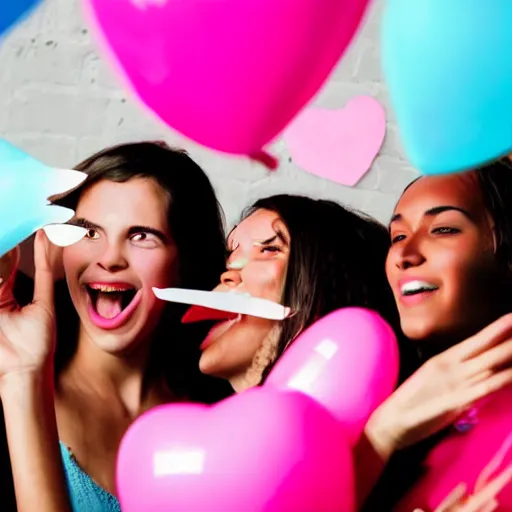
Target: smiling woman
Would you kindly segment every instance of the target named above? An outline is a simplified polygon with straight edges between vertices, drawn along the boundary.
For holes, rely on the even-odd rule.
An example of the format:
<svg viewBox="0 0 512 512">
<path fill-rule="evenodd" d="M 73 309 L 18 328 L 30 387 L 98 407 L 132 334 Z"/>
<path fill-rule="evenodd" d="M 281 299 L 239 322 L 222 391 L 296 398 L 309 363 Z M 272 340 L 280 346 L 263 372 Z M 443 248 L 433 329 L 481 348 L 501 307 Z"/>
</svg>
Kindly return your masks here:
<svg viewBox="0 0 512 512">
<path fill-rule="evenodd" d="M 374 511 L 378 508 L 407 512 L 418 506 L 430 510 L 436 508 L 446 492 L 461 483 L 472 489 L 485 464 L 495 456 L 510 433 L 511 416 L 509 407 L 503 407 L 500 402 L 509 403 L 508 396 L 501 394 L 512 382 L 512 184 L 512 165 L 507 157 L 478 169 L 458 174 L 421 177 L 406 188 L 397 204 L 390 226 L 391 247 L 387 256 L 386 270 L 399 310 L 403 330 L 420 352 L 425 363 L 375 411 L 366 427 L 366 435 L 383 461 L 390 464 L 368 501 L 365 510 Z M 499 498 L 499 510 L 512 510 L 512 488 L 508 485 Z M 494 418 L 489 412 L 494 407 Z"/>
<path fill-rule="evenodd" d="M 83 240 L 61 251 L 67 286 L 57 285 L 55 296 L 57 335 L 55 358 L 55 381 L 49 377 L 53 368 L 53 280 L 48 268 L 48 246 L 41 233 L 36 241 L 36 299 L 33 304 L 15 313 L 2 312 L 2 326 L 16 325 L 16 329 L 3 329 L 0 341 L 0 386 L 19 510 L 46 510 L 56 512 L 65 508 L 58 439 L 72 508 L 76 511 L 118 511 L 114 472 L 118 444 L 131 422 L 144 411 L 156 405 L 185 399 L 210 403 L 225 397 L 230 391 L 223 381 L 202 375 L 198 370 L 199 344 L 206 332 L 203 326 L 182 325 L 183 306 L 159 301 L 151 288 L 178 286 L 199 289 L 211 289 L 224 265 L 224 238 L 221 212 L 210 183 L 203 171 L 182 151 L 173 150 L 161 143 L 137 143 L 114 147 L 98 153 L 76 167 L 89 176 L 79 189 L 69 195 L 52 198 L 59 204 L 72 207 L 77 212 L 73 222 L 88 229 Z M 15 351 L 16 359 L 5 357 L 8 351 Z M 209 259 L 204 258 L 204 246 L 208 247 Z M 31 347 L 40 347 L 35 357 Z"/>
<path fill-rule="evenodd" d="M 367 308 L 376 311 L 396 330 L 400 342 L 397 310 L 383 269 L 389 242 L 386 228 L 371 218 L 330 201 L 290 195 L 279 195 L 259 200 L 247 210 L 240 223 L 233 229 L 228 238 L 228 257 L 225 271 L 216 290 L 248 294 L 254 297 L 277 302 L 291 309 L 291 314 L 281 321 L 246 315 L 241 315 L 220 323 L 212 329 L 202 344 L 201 372 L 228 379 L 236 392 L 261 384 L 281 355 L 300 333 L 320 318 L 337 309 L 350 306 Z M 408 344 L 402 347 L 402 380 L 416 365 L 416 355 L 413 348 Z"/>
</svg>

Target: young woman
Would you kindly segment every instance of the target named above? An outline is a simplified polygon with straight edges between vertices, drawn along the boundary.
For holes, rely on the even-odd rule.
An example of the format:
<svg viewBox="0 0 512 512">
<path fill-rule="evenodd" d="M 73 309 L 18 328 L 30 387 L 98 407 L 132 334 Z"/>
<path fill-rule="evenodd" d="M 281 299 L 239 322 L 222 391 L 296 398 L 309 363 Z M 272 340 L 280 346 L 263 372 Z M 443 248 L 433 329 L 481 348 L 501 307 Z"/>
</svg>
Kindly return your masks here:
<svg viewBox="0 0 512 512">
<path fill-rule="evenodd" d="M 512 383 L 512 292 L 512 166 L 507 158 L 474 171 L 451 175 L 419 178 L 407 188 L 397 204 L 390 226 L 392 244 L 385 267 L 399 310 L 402 329 L 418 349 L 426 363 L 374 412 L 366 428 L 366 436 L 384 463 L 399 451 L 367 503 L 366 510 L 391 510 L 409 487 L 415 485 L 396 510 L 410 510 L 413 505 L 427 507 L 429 497 L 424 484 L 437 476 L 431 472 L 421 473 L 434 458 L 445 457 L 446 463 L 453 464 L 460 452 L 452 450 L 449 458 L 445 449 L 455 436 L 478 427 L 471 423 L 471 417 L 464 416 L 475 402 Z M 485 443 L 490 455 L 499 450 L 504 440 L 501 434 L 488 439 Z M 474 465 L 471 478 L 475 480 L 482 469 Z"/>
<path fill-rule="evenodd" d="M 89 175 L 83 186 L 73 194 L 54 200 L 76 209 L 74 222 L 88 229 L 84 240 L 63 250 L 62 257 L 68 292 L 57 289 L 54 300 L 50 245 L 42 232 L 37 234 L 35 245 L 36 276 L 33 302 L 20 311 L 0 313 L 0 396 L 3 403 L 9 449 L 19 511 L 59 511 L 71 508 L 76 511 L 118 511 L 114 474 L 117 447 L 128 426 L 142 412 L 155 405 L 184 399 L 211 402 L 224 397 L 230 392 L 222 381 L 204 377 L 198 372 L 199 344 L 205 333 L 199 326 L 188 327 L 180 324 L 183 308 L 156 300 L 151 287 L 183 286 L 187 288 L 212 289 L 224 264 L 224 238 L 221 214 L 214 192 L 206 175 L 184 152 L 173 150 L 161 143 L 136 143 L 111 148 L 97 154 L 76 167 Z M 55 335 L 55 309 L 58 327 Z"/>
<path fill-rule="evenodd" d="M 288 305 L 295 314 L 281 322 L 243 315 L 235 321 L 221 323 L 212 330 L 203 343 L 200 367 L 202 372 L 229 380 L 236 393 L 261 383 L 289 344 L 305 329 L 321 317 L 339 308 L 351 306 L 365 307 L 376 311 L 394 327 L 398 328 L 397 311 L 384 272 L 384 264 L 389 244 L 387 230 L 373 219 L 351 211 L 333 202 L 288 195 L 278 195 L 257 201 L 245 214 L 242 220 L 229 235 L 227 269 L 222 275 L 217 290 L 245 292 L 255 296 Z M 415 351 L 408 344 L 403 347 L 403 375 L 409 374 L 416 362 Z"/>
</svg>

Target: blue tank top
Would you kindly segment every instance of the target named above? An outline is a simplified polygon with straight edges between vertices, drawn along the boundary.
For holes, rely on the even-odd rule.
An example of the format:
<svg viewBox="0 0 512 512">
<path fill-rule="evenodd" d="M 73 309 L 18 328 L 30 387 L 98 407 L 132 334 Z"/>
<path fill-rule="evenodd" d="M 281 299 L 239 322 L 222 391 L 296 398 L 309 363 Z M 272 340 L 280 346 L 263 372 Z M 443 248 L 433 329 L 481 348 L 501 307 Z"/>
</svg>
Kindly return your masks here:
<svg viewBox="0 0 512 512">
<path fill-rule="evenodd" d="M 70 450 L 61 442 L 60 447 L 67 483 L 72 510 L 74 512 L 122 512 L 119 503 L 116 497 L 102 488 L 86 473 L 80 468 Z"/>
</svg>

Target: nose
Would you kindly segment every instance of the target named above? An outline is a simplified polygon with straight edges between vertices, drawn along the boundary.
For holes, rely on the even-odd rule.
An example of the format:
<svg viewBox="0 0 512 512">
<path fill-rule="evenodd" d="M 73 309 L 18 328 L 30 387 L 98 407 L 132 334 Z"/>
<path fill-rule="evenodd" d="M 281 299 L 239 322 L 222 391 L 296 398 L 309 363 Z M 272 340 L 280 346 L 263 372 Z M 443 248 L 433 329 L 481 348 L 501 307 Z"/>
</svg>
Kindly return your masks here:
<svg viewBox="0 0 512 512">
<path fill-rule="evenodd" d="M 242 283 L 242 279 L 241 274 L 239 270 L 235 270 L 231 269 L 224 272 L 221 276 L 221 283 L 227 287 L 235 287 Z"/>
<path fill-rule="evenodd" d="M 420 242 L 418 238 L 414 236 L 411 236 L 400 244 L 400 248 L 397 254 L 396 261 L 396 266 L 401 270 L 406 270 L 409 268 L 419 266 L 424 263 L 426 259 L 420 246 Z"/>
<path fill-rule="evenodd" d="M 123 248 L 121 243 L 107 243 L 104 251 L 101 255 L 98 261 L 98 265 L 102 268 L 109 272 L 116 272 L 128 268 L 128 262 L 124 254 Z"/>
</svg>

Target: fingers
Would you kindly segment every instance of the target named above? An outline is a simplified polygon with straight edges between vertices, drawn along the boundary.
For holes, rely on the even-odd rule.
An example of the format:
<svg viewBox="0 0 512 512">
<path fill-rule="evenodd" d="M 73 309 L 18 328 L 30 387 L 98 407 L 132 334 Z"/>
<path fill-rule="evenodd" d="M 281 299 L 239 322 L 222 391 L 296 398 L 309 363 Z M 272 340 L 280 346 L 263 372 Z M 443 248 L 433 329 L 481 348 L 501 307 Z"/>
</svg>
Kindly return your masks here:
<svg viewBox="0 0 512 512">
<path fill-rule="evenodd" d="M 479 509 L 478 512 L 492 512 L 498 508 L 499 504 L 500 503 L 496 500 L 492 500 L 484 506 Z"/>
<path fill-rule="evenodd" d="M 512 465 L 510 465 L 498 476 L 493 480 L 482 490 L 477 494 L 470 498 L 460 512 L 479 512 L 485 507 L 489 506 L 489 503 L 493 502 L 498 494 L 502 491 L 505 486 L 509 484 L 512 478 Z"/>
<path fill-rule="evenodd" d="M 453 507 L 459 505 L 466 494 L 467 490 L 467 486 L 463 483 L 461 483 L 455 488 L 441 504 L 437 507 L 435 512 L 448 512 L 451 510 L 457 510 Z"/>
<path fill-rule="evenodd" d="M 36 235 L 34 246 L 35 273 L 34 282 L 34 301 L 44 305 L 49 309 L 53 309 L 54 291 L 54 287 L 52 267 L 50 259 L 50 243 L 43 231 L 39 230 Z"/>
<path fill-rule="evenodd" d="M 512 337 L 512 313 L 503 316 L 483 329 L 475 335 L 449 349 L 442 354 L 448 357 L 452 357 L 457 360 L 461 361 L 469 359 L 479 355 L 488 349 L 500 343 L 504 340 Z"/>
<path fill-rule="evenodd" d="M 512 383 L 512 368 L 507 368 L 470 387 L 461 392 L 457 401 L 460 407 L 464 407 L 488 395 L 504 388 Z"/>
<path fill-rule="evenodd" d="M 490 348 L 486 351 L 464 362 L 464 374 L 471 377 L 488 370 L 493 370 L 512 365 L 512 339 L 509 339 L 494 347 Z"/>
<path fill-rule="evenodd" d="M 489 482 L 494 474 L 499 470 L 508 454 L 512 448 L 512 433 L 510 433 L 490 461 L 481 472 L 475 484 L 474 493 L 476 494 L 482 490 Z"/>
</svg>

